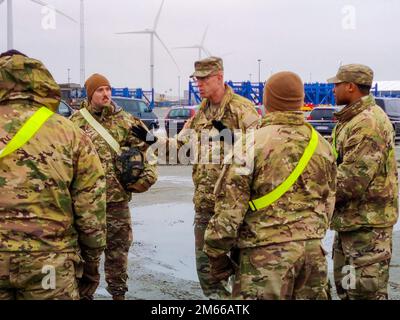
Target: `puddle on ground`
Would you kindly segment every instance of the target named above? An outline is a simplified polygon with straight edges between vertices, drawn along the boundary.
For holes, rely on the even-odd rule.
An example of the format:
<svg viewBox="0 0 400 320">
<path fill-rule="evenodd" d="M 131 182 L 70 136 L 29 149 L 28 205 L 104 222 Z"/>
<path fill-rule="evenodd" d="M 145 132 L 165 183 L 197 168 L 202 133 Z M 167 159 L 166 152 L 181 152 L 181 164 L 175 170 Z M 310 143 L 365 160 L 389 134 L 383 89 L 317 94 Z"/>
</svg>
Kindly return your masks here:
<svg viewBox="0 0 400 320">
<path fill-rule="evenodd" d="M 181 185 L 183 184 L 189 186 L 189 187 L 193 187 L 193 182 L 191 177 L 181 176 L 161 176 L 158 178 L 158 182 L 168 182 Z"/>
<path fill-rule="evenodd" d="M 158 272 L 166 273 L 181 279 L 198 281 L 196 270 L 194 251 L 194 242 L 193 225 L 194 209 L 192 203 L 170 203 L 141 207 L 136 207 L 132 216 L 135 222 L 134 231 L 134 235 L 135 241 L 143 242 L 151 247 L 151 262 L 145 267 Z M 323 241 L 324 248 L 328 253 L 327 259 L 329 271 L 333 271 L 332 252 L 332 248 L 334 237 L 334 232 L 329 229 Z M 394 227 L 394 231 L 400 231 L 400 220 Z"/>
<path fill-rule="evenodd" d="M 135 241 L 140 241 L 150 246 L 152 252 L 151 261 L 146 267 L 155 271 L 166 273 L 181 279 L 197 281 L 194 250 L 194 233 L 193 229 L 194 209 L 192 203 L 169 203 L 140 207 L 136 207 L 132 216 L 135 222 L 134 231 L 134 235 Z"/>
</svg>

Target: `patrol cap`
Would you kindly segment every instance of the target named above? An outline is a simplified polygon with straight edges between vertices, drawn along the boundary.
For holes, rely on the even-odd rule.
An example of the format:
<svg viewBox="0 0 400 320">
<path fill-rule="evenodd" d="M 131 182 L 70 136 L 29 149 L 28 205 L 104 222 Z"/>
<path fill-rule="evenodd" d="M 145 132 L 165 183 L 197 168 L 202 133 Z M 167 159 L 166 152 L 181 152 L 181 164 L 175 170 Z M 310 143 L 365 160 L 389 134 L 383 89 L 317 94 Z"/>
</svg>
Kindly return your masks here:
<svg viewBox="0 0 400 320">
<path fill-rule="evenodd" d="M 195 65 L 195 71 L 191 76 L 191 78 L 196 77 L 206 77 L 210 75 L 219 71 L 223 71 L 223 61 L 221 58 L 212 56 L 195 62 L 194 67 Z"/>
<path fill-rule="evenodd" d="M 9 50 L 0 54 L 0 58 L 5 57 L 9 57 L 15 55 L 21 55 L 25 57 L 26 57 L 28 56 L 19 51 L 14 49 L 10 49 L 12 50 Z"/>
<path fill-rule="evenodd" d="M 337 84 L 337 83 L 346 82 L 353 83 L 361 85 L 372 86 L 373 79 L 374 75 L 372 69 L 367 66 L 359 64 L 347 64 L 349 65 L 344 65 L 340 67 L 335 77 L 333 77 L 327 80 L 328 83 L 332 83 Z"/>
</svg>

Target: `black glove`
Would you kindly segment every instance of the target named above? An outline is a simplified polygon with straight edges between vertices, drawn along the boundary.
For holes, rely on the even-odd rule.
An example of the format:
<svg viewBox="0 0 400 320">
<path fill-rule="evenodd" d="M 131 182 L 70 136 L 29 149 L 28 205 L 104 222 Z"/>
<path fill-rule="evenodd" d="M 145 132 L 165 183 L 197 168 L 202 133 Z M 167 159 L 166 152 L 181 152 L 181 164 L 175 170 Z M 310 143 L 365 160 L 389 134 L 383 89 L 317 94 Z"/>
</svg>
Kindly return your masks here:
<svg viewBox="0 0 400 320">
<path fill-rule="evenodd" d="M 79 281 L 79 285 L 80 299 L 83 300 L 93 300 L 93 296 L 99 284 L 100 279 L 100 275 L 98 271 L 98 263 L 96 262 L 85 262 L 84 265 L 84 269 L 82 277 Z"/>
<path fill-rule="evenodd" d="M 152 133 L 141 126 L 135 126 L 131 128 L 133 135 L 140 140 L 148 144 L 149 145 L 151 145 L 157 142 L 158 139 Z"/>
<path fill-rule="evenodd" d="M 215 128 L 220 132 L 227 128 L 221 121 L 213 120 L 212 119 L 212 123 Z"/>
<path fill-rule="evenodd" d="M 234 135 L 230 129 L 224 125 L 221 121 L 213 120 L 212 121 L 212 125 L 220 132 L 219 139 L 220 141 L 224 141 L 232 145 L 234 144 Z M 225 130 L 227 131 L 223 134 L 225 135 L 221 135 L 221 132 L 224 131 Z M 211 141 L 214 139 L 210 138 L 210 142 Z M 226 137 L 224 136 L 229 135 Z"/>
<path fill-rule="evenodd" d="M 212 278 L 212 282 L 217 283 L 223 280 L 227 280 L 231 275 L 235 273 L 235 270 L 234 265 L 231 260 L 227 255 L 223 255 L 216 258 L 210 257 L 209 256 L 210 268 L 210 273 Z"/>
<path fill-rule="evenodd" d="M 126 192 L 131 192 L 134 190 L 130 188 L 139 180 L 139 179 L 144 169 L 144 162 L 145 162 L 143 154 L 135 147 L 131 148 L 123 147 L 122 146 L 120 155 L 115 158 L 115 164 L 117 171 L 118 180 L 123 187 Z"/>
</svg>

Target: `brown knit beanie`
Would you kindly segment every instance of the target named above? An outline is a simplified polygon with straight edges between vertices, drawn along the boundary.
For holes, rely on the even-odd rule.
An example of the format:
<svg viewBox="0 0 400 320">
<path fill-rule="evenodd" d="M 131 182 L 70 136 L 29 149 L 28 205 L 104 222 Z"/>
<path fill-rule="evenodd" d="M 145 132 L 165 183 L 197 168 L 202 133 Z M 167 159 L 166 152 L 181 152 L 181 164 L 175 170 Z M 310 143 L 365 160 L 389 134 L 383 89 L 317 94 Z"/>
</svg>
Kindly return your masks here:
<svg viewBox="0 0 400 320">
<path fill-rule="evenodd" d="M 305 96 L 303 83 L 300 77 L 296 73 L 286 71 L 284 72 L 280 72 L 273 75 L 269 78 L 265 85 L 264 92 L 264 104 L 268 112 L 281 111 L 298 111 L 304 103 L 304 96 Z"/>
<path fill-rule="evenodd" d="M 91 76 L 86 80 L 85 84 L 85 88 L 87 93 L 88 101 L 90 102 L 92 97 L 94 93 L 99 87 L 104 86 L 109 86 L 111 89 L 111 86 L 107 78 L 102 75 L 96 73 Z"/>
</svg>

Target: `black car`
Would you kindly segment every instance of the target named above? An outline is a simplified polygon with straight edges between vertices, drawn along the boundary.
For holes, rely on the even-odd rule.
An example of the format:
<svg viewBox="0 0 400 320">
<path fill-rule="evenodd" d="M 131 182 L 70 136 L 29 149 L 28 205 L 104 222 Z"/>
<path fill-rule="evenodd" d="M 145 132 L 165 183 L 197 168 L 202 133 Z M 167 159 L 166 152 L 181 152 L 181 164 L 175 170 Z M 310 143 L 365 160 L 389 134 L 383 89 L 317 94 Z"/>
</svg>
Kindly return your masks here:
<svg viewBox="0 0 400 320">
<path fill-rule="evenodd" d="M 396 139 L 400 139 L 400 98 L 392 98 L 376 97 L 375 100 L 377 105 L 379 105 L 385 112 L 388 116 L 393 126 L 395 133 Z"/>
<path fill-rule="evenodd" d="M 159 122 L 158 118 L 153 111 L 149 108 L 145 102 L 139 99 L 128 98 L 116 97 L 111 98 L 118 106 L 122 107 L 125 111 L 142 120 L 149 129 L 149 130 L 154 129 L 159 129 Z"/>
<path fill-rule="evenodd" d="M 325 107 L 315 107 L 311 112 L 307 118 L 307 120 L 321 135 L 326 136 L 331 136 L 333 130 L 336 125 L 337 120 L 336 120 L 333 113 L 340 111 L 342 107 L 334 106 L 329 106 Z"/>
<path fill-rule="evenodd" d="M 68 118 L 69 117 L 74 113 L 74 109 L 71 108 L 65 101 L 61 100 L 56 112 L 61 115 Z"/>
</svg>

